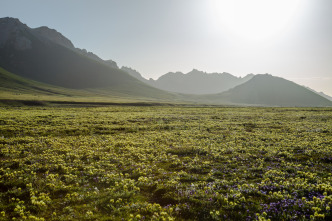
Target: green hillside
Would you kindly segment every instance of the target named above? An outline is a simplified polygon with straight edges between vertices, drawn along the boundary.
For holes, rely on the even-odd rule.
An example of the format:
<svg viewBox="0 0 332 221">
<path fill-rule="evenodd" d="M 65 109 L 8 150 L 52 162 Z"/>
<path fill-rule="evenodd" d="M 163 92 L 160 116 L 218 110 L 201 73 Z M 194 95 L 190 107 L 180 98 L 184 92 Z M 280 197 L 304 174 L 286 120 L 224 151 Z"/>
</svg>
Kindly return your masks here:
<svg viewBox="0 0 332 221">
<path fill-rule="evenodd" d="M 282 78 L 273 76 L 268 74 L 263 75 L 257 75 L 247 82 L 231 89 L 218 95 L 212 95 L 213 99 L 221 100 L 225 102 L 237 104 L 253 105 L 276 106 L 318 106 L 332 106 L 332 102 L 325 98 L 309 90 L 304 87 Z"/>
<path fill-rule="evenodd" d="M 134 88 L 132 85 L 128 86 L 125 85 L 108 88 L 88 89 L 70 89 L 51 85 L 31 80 L 11 73 L 0 67 L 0 100 L 28 100 L 51 101 L 85 102 L 119 102 L 123 103 L 134 102 L 170 102 L 183 101 L 183 97 L 180 95 L 165 93 L 163 91 L 159 91 L 151 87 L 147 87 L 142 84 L 137 84 Z"/>
<path fill-rule="evenodd" d="M 1 95 L 4 93 L 21 94 L 25 94 L 46 95 L 50 95 L 50 96 L 54 95 L 71 96 L 71 93 L 72 94 L 70 90 L 64 90 L 66 89 L 61 90 L 61 88 L 50 85 L 45 84 L 35 81 L 24 78 L 11 73 L 0 67 L 0 87 Z"/>
</svg>

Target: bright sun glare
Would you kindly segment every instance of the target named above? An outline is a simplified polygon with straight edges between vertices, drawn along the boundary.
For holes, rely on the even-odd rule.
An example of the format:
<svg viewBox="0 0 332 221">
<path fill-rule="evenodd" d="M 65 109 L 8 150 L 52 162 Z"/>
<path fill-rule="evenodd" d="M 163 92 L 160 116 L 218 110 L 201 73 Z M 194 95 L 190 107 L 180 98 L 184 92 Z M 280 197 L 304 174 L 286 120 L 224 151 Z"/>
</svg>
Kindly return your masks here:
<svg viewBox="0 0 332 221">
<path fill-rule="evenodd" d="M 259 40 L 269 37 L 272 37 L 281 33 L 287 26 L 291 24 L 294 16 L 299 8 L 301 0 L 214 0 L 212 6 L 214 22 L 221 28 L 227 29 L 231 34 L 239 36 L 246 39 Z"/>
</svg>

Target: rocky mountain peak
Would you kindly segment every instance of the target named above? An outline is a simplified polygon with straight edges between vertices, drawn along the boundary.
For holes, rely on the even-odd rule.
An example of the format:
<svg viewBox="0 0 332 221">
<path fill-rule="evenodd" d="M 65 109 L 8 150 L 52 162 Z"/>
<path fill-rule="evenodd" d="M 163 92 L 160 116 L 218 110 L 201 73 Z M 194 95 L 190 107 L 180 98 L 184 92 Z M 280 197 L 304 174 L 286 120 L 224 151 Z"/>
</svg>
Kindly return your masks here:
<svg viewBox="0 0 332 221">
<path fill-rule="evenodd" d="M 3 17 L 5 18 L 0 18 L 0 26 L 5 26 L 13 28 L 15 27 L 18 28 L 28 28 L 28 26 L 22 23 L 19 19 L 10 17 Z"/>
<path fill-rule="evenodd" d="M 16 18 L 6 17 L 4 18 L 0 18 L 0 28 L 1 32 L 0 39 L 0 48 L 4 47 L 7 41 L 12 40 L 11 42 L 14 44 L 15 49 L 19 50 L 23 50 L 31 48 L 31 41 L 25 37 L 22 33 L 30 29 L 28 26 L 20 22 L 20 20 Z"/>
<path fill-rule="evenodd" d="M 186 74 L 193 75 L 205 75 L 206 73 L 202 71 L 196 70 L 198 69 L 194 69 L 190 72 Z"/>
<path fill-rule="evenodd" d="M 104 62 L 109 65 L 109 66 L 114 68 L 119 69 L 119 68 L 116 62 L 112 60 L 105 60 Z"/>
<path fill-rule="evenodd" d="M 54 29 L 51 29 L 45 26 L 44 26 L 37 28 L 33 29 L 33 32 L 39 36 L 46 38 L 58 44 L 66 47 L 72 49 L 74 48 L 74 46 L 72 42 Z"/>
</svg>

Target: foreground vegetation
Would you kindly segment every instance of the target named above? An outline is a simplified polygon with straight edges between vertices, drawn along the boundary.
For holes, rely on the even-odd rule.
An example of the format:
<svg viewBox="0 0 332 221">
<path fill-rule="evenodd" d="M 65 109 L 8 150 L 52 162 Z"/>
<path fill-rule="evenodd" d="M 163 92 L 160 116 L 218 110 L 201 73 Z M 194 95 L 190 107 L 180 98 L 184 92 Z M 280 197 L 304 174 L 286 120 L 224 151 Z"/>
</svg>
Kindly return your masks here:
<svg viewBox="0 0 332 221">
<path fill-rule="evenodd" d="M 332 220 L 332 109 L 259 108 L 149 107 L 49 107 L 0 107 L 0 220 L 182 220 Z"/>
</svg>

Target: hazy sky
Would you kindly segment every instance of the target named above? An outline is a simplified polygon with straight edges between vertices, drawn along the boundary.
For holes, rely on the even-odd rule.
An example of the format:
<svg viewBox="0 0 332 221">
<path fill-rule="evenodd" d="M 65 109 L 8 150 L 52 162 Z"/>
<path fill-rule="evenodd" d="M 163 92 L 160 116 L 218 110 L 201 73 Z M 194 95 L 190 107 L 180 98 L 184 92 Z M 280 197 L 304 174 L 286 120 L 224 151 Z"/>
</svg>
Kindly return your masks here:
<svg viewBox="0 0 332 221">
<path fill-rule="evenodd" d="M 31 27 L 47 26 L 57 30 L 72 41 L 76 47 L 83 48 L 93 52 L 104 59 L 111 59 L 115 61 L 121 66 L 129 66 L 139 71 L 146 78 L 156 78 L 170 71 L 180 71 L 186 73 L 194 68 L 208 72 L 228 72 L 236 76 L 244 76 L 250 73 L 268 73 L 288 79 L 326 93 L 332 96 L 332 0 L 115 0 L 0 0 L 0 17 L 15 17 Z"/>
</svg>

